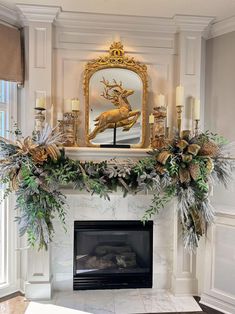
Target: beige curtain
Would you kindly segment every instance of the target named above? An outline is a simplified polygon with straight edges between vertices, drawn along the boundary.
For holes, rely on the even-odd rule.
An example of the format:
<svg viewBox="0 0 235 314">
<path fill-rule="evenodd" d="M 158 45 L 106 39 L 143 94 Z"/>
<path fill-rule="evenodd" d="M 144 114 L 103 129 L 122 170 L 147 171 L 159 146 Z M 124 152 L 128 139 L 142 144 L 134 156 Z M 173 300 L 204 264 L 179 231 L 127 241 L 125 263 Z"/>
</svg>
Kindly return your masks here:
<svg viewBox="0 0 235 314">
<path fill-rule="evenodd" d="M 23 69 L 22 54 L 21 39 L 21 35 L 20 30 L 0 24 L 0 80 L 12 81 L 16 82 L 23 83 Z"/>
</svg>

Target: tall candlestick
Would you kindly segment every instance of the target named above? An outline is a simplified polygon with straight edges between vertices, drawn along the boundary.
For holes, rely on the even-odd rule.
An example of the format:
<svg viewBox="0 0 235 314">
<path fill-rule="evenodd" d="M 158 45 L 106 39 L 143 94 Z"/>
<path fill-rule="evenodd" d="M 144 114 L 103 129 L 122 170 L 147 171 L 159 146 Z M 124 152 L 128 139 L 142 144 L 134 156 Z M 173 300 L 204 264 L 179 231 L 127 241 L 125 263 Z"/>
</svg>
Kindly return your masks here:
<svg viewBox="0 0 235 314">
<path fill-rule="evenodd" d="M 54 112 L 54 106 L 55 105 L 51 104 L 51 110 L 50 115 L 51 113 L 50 118 L 50 123 L 52 128 L 53 128 L 53 124 Z"/>
<path fill-rule="evenodd" d="M 169 106 L 167 106 L 166 109 L 167 113 L 166 118 L 166 127 L 168 127 L 169 129 L 170 123 L 170 113 Z"/>
<path fill-rule="evenodd" d="M 200 120 L 200 100 L 196 98 L 195 98 L 194 102 L 193 111 L 193 116 L 194 120 Z"/>
<path fill-rule="evenodd" d="M 165 106 L 165 95 L 161 94 L 159 94 L 157 98 L 157 102 L 159 107 Z"/>
<path fill-rule="evenodd" d="M 79 107 L 80 103 L 78 99 L 73 99 L 72 102 L 72 111 L 79 111 Z"/>
<path fill-rule="evenodd" d="M 154 116 L 155 115 L 151 114 L 149 116 L 149 124 L 153 124 L 154 122 Z"/>
<path fill-rule="evenodd" d="M 176 106 L 183 106 L 184 94 L 184 87 L 181 85 L 180 85 L 176 87 Z"/>
</svg>

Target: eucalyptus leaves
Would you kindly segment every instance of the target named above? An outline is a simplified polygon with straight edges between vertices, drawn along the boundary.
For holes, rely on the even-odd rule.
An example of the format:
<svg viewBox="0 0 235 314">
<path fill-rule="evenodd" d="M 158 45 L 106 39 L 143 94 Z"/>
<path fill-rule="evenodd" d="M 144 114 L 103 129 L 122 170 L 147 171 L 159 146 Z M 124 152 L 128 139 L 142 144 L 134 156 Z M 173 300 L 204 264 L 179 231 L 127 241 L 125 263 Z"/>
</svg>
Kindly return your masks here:
<svg viewBox="0 0 235 314">
<path fill-rule="evenodd" d="M 29 242 L 33 247 L 37 242 L 40 248 L 47 248 L 53 237 L 53 217 L 58 214 L 65 228 L 66 208 L 65 196 L 59 191 L 59 187 L 71 183 L 75 189 L 86 190 L 92 194 L 97 194 L 105 199 L 109 199 L 109 194 L 118 188 L 122 189 L 124 196 L 130 193 L 137 193 L 141 191 L 152 191 L 153 195 L 152 204 L 144 213 L 143 222 L 149 219 L 161 209 L 175 196 L 178 200 L 178 207 L 180 220 L 183 227 L 183 237 L 185 246 L 193 251 L 197 246 L 199 238 L 205 233 L 206 225 L 213 221 L 214 213 L 209 201 L 209 186 L 217 181 L 225 185 L 230 181 L 232 170 L 232 161 L 224 158 L 225 144 L 219 137 L 205 133 L 191 138 L 189 134 L 183 138 L 176 138 L 160 149 L 150 152 L 148 156 L 136 162 L 128 161 L 123 163 L 113 160 L 108 162 L 104 161 L 99 163 L 74 161 L 66 157 L 63 149 L 58 148 L 61 140 L 60 135 L 47 126 L 36 139 L 28 138 L 19 140 L 14 143 L 0 138 L 1 157 L 0 166 L 0 181 L 6 185 L 6 197 L 11 191 L 16 191 L 19 216 L 17 217 L 21 235 L 27 233 Z"/>
</svg>

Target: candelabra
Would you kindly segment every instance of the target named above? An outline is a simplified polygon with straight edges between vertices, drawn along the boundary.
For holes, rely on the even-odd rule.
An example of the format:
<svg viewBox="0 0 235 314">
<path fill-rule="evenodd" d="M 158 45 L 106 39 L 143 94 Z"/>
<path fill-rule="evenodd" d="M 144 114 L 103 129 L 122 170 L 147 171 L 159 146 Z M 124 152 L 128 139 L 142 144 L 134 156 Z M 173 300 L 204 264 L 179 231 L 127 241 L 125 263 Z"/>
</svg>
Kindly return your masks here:
<svg viewBox="0 0 235 314">
<path fill-rule="evenodd" d="M 78 146 L 78 124 L 79 110 L 72 110 L 74 111 L 64 113 L 63 116 L 63 120 L 58 120 L 59 126 L 58 125 L 59 130 L 64 136 L 64 146 L 68 146 L 69 147 L 74 146 Z"/>
<path fill-rule="evenodd" d="M 151 131 L 152 137 L 151 144 L 153 148 L 160 148 L 165 146 L 166 144 L 167 139 L 166 134 L 166 126 L 165 128 L 167 112 L 165 106 L 157 106 L 159 107 L 154 107 L 154 113 L 153 111 L 154 119 L 154 124 Z M 169 129 L 168 127 L 168 131 L 169 133 Z"/>
<path fill-rule="evenodd" d="M 181 130 L 182 118 L 182 110 L 183 106 L 179 105 L 177 107 L 176 105 L 177 115 L 177 127 L 179 135 L 181 134 Z"/>
<path fill-rule="evenodd" d="M 35 126 L 34 130 L 36 134 L 40 133 L 42 130 L 44 126 L 45 120 L 45 116 L 44 114 L 45 108 L 36 107 L 35 110 Z"/>
<path fill-rule="evenodd" d="M 198 136 L 199 132 L 199 124 L 200 120 L 199 119 L 195 119 L 195 125 L 194 132 L 195 136 Z"/>
</svg>

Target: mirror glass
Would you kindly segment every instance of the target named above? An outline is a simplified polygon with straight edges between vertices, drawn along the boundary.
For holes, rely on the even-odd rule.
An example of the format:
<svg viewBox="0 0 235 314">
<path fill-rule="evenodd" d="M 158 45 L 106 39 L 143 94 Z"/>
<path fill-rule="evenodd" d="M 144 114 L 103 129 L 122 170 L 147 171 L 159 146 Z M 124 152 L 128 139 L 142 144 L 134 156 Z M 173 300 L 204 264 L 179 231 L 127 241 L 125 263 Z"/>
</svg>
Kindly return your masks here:
<svg viewBox="0 0 235 314">
<path fill-rule="evenodd" d="M 142 104 L 143 98 L 143 83 L 141 77 L 136 73 L 128 69 L 118 68 L 115 67 L 98 70 L 90 77 L 89 84 L 89 105 L 88 130 L 89 136 L 96 128 L 95 124 L 99 123 L 101 115 L 104 120 L 104 125 L 108 123 L 110 117 L 118 114 L 123 115 L 124 118 L 116 129 L 116 144 L 133 145 L 141 143 L 142 139 L 142 122 L 143 108 Z M 95 135 L 95 137 L 89 139 L 91 144 L 95 145 L 104 144 L 113 144 L 114 129 L 110 127 L 106 128 L 100 132 L 100 129 Z M 128 116 L 129 122 L 126 118 L 125 114 L 127 106 L 126 99 L 130 106 Z M 111 102 L 115 98 L 119 102 Z M 116 82 L 117 86 L 112 87 Z M 130 127 L 130 121 L 132 121 L 132 125 Z M 118 86 L 121 81 L 121 87 Z M 116 109 L 116 111 L 109 112 Z M 103 92 L 105 97 L 102 96 Z M 114 121 L 112 118 L 110 121 Z M 105 79 L 106 85 L 104 82 Z"/>
</svg>

